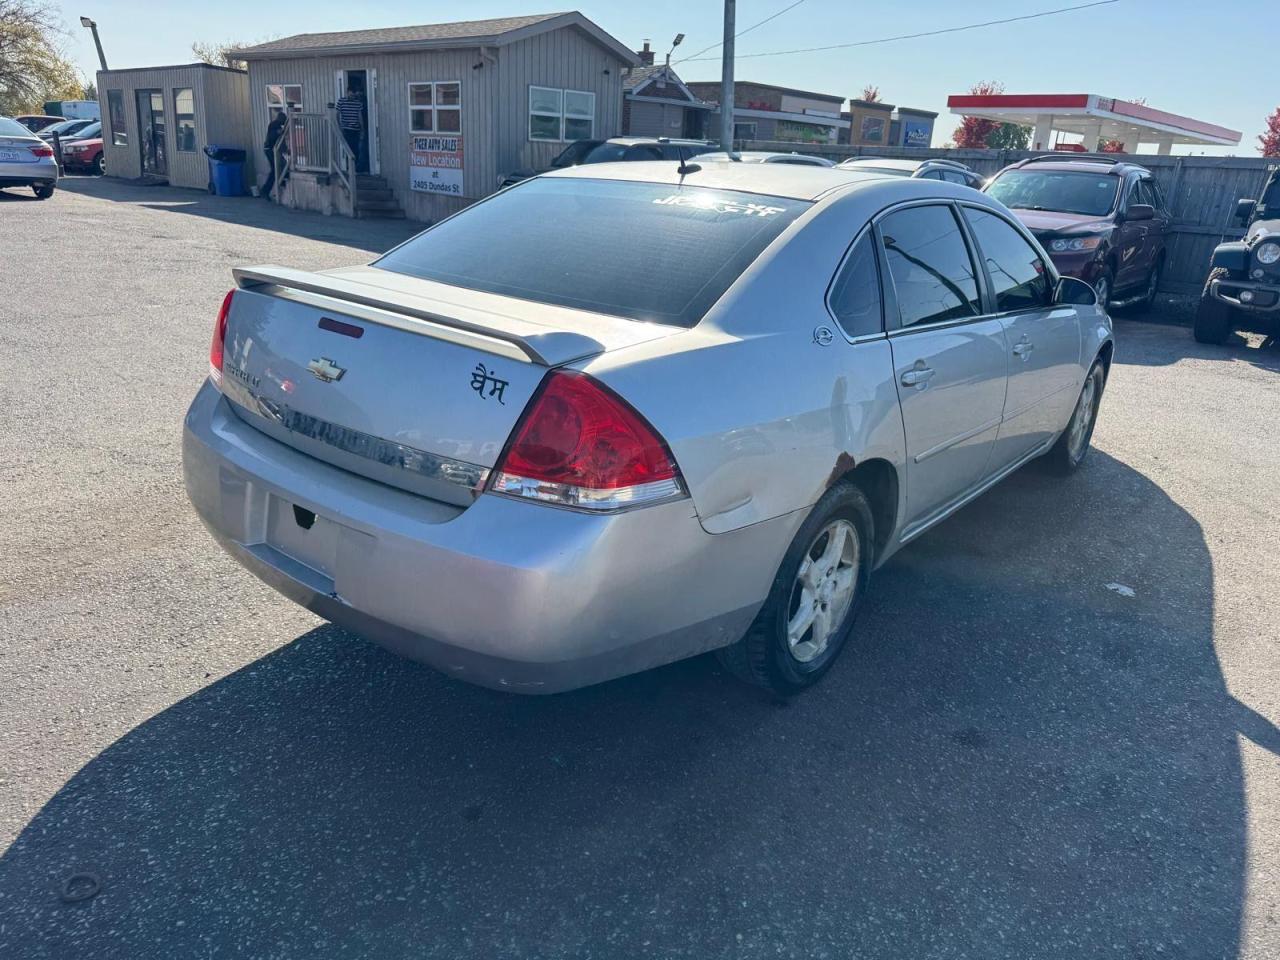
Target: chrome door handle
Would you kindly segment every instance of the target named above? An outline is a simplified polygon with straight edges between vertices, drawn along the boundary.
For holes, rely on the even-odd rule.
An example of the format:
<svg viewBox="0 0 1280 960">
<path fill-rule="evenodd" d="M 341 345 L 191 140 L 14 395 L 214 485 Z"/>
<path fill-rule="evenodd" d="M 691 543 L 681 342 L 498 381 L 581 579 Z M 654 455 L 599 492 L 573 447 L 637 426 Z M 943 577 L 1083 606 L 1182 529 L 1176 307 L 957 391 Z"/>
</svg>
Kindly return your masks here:
<svg viewBox="0 0 1280 960">
<path fill-rule="evenodd" d="M 1015 345 L 1012 349 L 1013 354 L 1017 356 L 1025 362 L 1026 362 L 1034 348 L 1034 345 L 1025 337 Z"/>
<path fill-rule="evenodd" d="M 916 386 L 924 386 L 934 375 L 935 371 L 918 361 L 916 366 L 904 372 L 901 376 L 900 381 L 903 386 L 911 387 Z"/>
</svg>

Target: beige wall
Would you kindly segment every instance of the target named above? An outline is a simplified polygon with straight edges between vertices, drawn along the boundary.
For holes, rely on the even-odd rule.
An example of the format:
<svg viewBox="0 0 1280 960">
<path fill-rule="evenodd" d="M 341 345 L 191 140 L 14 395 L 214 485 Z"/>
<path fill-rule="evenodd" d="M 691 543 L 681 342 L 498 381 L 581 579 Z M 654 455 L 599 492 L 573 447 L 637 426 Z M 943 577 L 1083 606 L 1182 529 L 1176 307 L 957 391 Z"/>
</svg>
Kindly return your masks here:
<svg viewBox="0 0 1280 960">
<path fill-rule="evenodd" d="M 136 91 L 153 89 L 161 91 L 164 102 L 167 174 L 170 185 L 206 190 L 208 183 L 208 163 L 202 148 L 210 142 L 252 148 L 247 113 L 247 79 L 244 73 L 197 65 L 97 72 L 96 81 L 104 123 L 104 156 L 108 175 L 126 178 L 142 177 L 140 126 Z M 196 138 L 194 151 L 179 151 L 176 132 L 174 91 L 181 88 L 192 88 L 195 104 Z M 115 144 L 109 109 L 108 90 L 121 90 L 125 117 L 126 145 Z"/>
</svg>

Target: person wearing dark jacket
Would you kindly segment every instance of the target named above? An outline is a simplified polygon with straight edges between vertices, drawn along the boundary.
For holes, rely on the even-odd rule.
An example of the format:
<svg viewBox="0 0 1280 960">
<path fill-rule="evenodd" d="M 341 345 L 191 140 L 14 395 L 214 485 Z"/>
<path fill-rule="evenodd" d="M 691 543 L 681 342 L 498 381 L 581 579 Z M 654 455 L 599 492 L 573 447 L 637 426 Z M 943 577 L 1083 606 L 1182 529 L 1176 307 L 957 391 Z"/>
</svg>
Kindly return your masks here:
<svg viewBox="0 0 1280 960">
<path fill-rule="evenodd" d="M 267 160 L 268 176 L 260 191 L 260 196 L 270 200 L 276 177 L 276 148 L 279 143 L 282 162 L 286 162 L 286 179 L 287 177 L 287 162 L 284 158 L 289 154 L 289 146 L 285 134 L 285 129 L 288 121 L 287 114 L 282 110 L 277 112 L 269 124 L 263 146 Z M 280 184 L 283 188 L 284 181 Z"/>
</svg>

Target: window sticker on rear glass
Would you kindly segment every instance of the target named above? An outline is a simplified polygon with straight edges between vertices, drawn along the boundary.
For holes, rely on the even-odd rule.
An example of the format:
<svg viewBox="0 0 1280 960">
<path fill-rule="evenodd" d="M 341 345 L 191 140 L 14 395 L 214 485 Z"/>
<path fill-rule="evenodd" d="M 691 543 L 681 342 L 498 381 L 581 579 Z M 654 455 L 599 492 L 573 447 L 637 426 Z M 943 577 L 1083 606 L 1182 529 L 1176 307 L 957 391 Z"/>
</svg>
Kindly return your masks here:
<svg viewBox="0 0 1280 960">
<path fill-rule="evenodd" d="M 739 213 L 750 216 L 769 217 L 785 212 L 785 208 L 758 203 L 743 203 L 705 195 L 673 195 L 666 197 L 654 199 L 652 204 L 691 207 L 718 213 Z"/>
</svg>

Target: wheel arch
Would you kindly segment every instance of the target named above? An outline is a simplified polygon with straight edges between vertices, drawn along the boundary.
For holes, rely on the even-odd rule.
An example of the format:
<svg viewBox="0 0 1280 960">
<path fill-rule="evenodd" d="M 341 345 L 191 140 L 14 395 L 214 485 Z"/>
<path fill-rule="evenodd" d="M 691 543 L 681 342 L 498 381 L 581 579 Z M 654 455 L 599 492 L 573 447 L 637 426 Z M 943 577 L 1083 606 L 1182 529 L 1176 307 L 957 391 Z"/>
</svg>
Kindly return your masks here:
<svg viewBox="0 0 1280 960">
<path fill-rule="evenodd" d="M 897 470 L 888 459 L 876 457 L 855 464 L 850 461 L 838 463 L 828 487 L 847 482 L 860 488 L 870 503 L 874 528 L 874 543 L 877 560 L 883 556 L 895 529 L 899 513 L 901 487 Z"/>
</svg>

